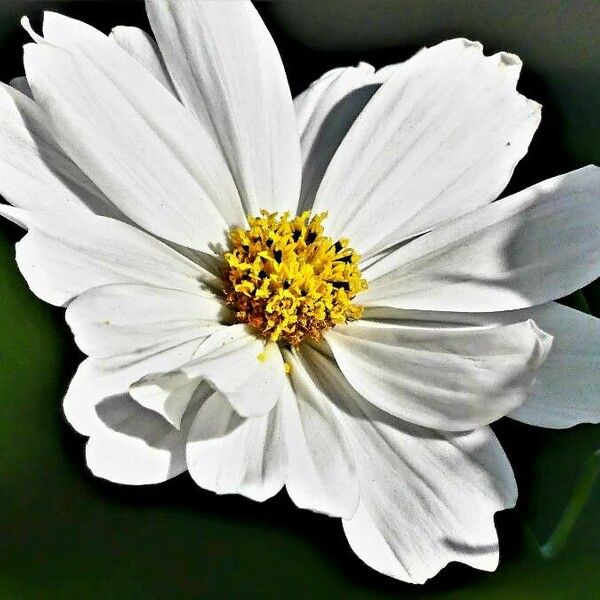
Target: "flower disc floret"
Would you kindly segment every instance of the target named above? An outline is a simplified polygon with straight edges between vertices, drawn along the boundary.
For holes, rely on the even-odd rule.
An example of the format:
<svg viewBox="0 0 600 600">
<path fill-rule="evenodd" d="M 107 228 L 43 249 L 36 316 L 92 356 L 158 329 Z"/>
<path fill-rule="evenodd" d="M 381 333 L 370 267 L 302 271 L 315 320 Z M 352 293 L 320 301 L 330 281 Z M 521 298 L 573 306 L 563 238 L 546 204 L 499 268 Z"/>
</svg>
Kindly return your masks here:
<svg viewBox="0 0 600 600">
<path fill-rule="evenodd" d="M 358 267 L 359 257 L 344 238 L 335 241 L 324 235 L 322 222 L 326 217 L 326 212 L 311 216 L 308 211 L 292 218 L 287 212 L 281 215 L 263 210 L 261 216 L 248 219 L 249 229 L 233 228 L 229 235 L 230 251 L 225 254 L 226 267 L 224 277 L 227 304 L 235 313 L 236 321 L 247 323 L 260 331 L 263 336 L 274 341 L 284 341 L 296 347 L 306 336 L 318 341 L 326 329 L 362 317 L 363 308 L 351 302 L 356 295 L 368 287 Z"/>
</svg>

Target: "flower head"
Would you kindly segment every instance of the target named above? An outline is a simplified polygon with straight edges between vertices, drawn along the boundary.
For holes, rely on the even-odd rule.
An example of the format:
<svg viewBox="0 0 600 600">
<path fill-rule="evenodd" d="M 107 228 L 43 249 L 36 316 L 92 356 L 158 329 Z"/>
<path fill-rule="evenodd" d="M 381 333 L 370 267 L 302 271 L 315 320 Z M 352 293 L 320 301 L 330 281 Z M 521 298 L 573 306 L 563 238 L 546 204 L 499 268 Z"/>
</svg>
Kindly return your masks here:
<svg viewBox="0 0 600 600">
<path fill-rule="evenodd" d="M 362 308 L 352 303 L 355 296 L 367 287 L 366 281 L 361 278 L 358 256 L 345 239 L 334 241 L 324 235 L 322 221 L 326 217 L 325 213 L 311 217 L 308 210 L 291 220 L 288 212 L 281 216 L 263 211 L 262 217 L 249 217 L 249 230 L 236 228 L 230 233 L 231 251 L 225 254 L 226 267 L 224 272 L 226 303 L 235 313 L 237 321 L 250 324 L 269 340 L 286 342 L 297 347 L 305 337 L 318 341 L 327 329 L 362 317 Z"/>
<path fill-rule="evenodd" d="M 64 401 L 65 414 L 74 428 L 89 437 L 85 456 L 93 474 L 124 484 L 158 483 L 186 471 L 200 486 L 218 493 L 238 493 L 262 502 L 285 487 L 295 505 L 342 518 L 346 535 L 356 554 L 377 571 L 406 581 L 423 582 L 452 560 L 491 571 L 499 560 L 493 513 L 515 505 L 517 491 L 510 465 L 489 424 L 506 415 L 528 423 L 558 428 L 600 419 L 594 354 L 579 351 L 586 338 L 600 340 L 598 322 L 552 302 L 592 281 L 600 271 L 600 170 L 588 166 L 496 201 L 538 127 L 541 107 L 515 91 L 521 61 L 506 52 L 486 57 L 479 44 L 460 39 L 445 42 L 378 71 L 366 64 L 329 71 L 292 101 L 281 59 L 266 28 L 250 2 L 146 1 L 155 40 L 139 29 L 117 26 L 109 36 L 74 20 L 50 12 L 24 54 L 26 78 L 0 89 L 0 191 L 12 206 L 0 205 L 0 213 L 29 230 L 17 247 L 17 262 L 32 291 L 47 302 L 63 306 L 78 345 L 88 357 L 77 370 Z M 576 359 L 578 378 L 569 377 Z"/>
</svg>

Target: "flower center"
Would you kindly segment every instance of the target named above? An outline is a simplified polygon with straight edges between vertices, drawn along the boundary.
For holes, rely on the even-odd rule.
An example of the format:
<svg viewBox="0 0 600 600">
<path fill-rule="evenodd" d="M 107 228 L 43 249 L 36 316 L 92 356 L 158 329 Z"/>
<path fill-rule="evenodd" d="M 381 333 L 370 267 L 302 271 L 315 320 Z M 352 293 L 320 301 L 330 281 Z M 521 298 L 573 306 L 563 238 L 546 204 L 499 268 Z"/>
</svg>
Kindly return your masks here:
<svg viewBox="0 0 600 600">
<path fill-rule="evenodd" d="M 323 234 L 322 222 L 326 216 L 326 212 L 311 217 L 308 211 L 291 219 L 289 213 L 279 214 L 263 210 L 260 217 L 248 218 L 250 229 L 233 228 L 229 234 L 230 250 L 225 255 L 226 268 L 223 275 L 227 304 L 235 313 L 237 321 L 249 324 L 259 330 L 263 336 L 274 341 L 284 341 L 296 347 L 306 336 L 317 341 L 328 328 L 362 317 L 363 308 L 352 303 L 352 298 L 368 287 L 358 267 L 359 257 L 343 238 L 335 242 Z"/>
</svg>

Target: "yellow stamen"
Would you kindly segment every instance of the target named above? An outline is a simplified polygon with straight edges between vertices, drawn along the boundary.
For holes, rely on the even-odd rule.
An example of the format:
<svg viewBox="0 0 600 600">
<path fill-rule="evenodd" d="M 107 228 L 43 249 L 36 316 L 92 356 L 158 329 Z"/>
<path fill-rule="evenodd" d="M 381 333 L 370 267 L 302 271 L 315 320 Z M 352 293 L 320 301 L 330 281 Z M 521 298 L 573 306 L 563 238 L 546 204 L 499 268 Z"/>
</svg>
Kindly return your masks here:
<svg viewBox="0 0 600 600">
<path fill-rule="evenodd" d="M 311 217 L 308 211 L 290 219 L 289 212 L 280 215 L 263 210 L 260 217 L 248 218 L 249 229 L 234 228 L 229 234 L 231 250 L 225 254 L 226 267 L 224 277 L 227 305 L 234 310 L 237 321 L 247 323 L 258 329 L 265 338 L 275 341 L 284 341 L 296 347 L 305 337 L 318 340 L 326 330 L 336 325 L 360 318 L 363 311 L 362 307 L 352 303 L 352 298 L 368 287 L 358 268 L 359 257 L 343 238 L 336 242 L 323 235 L 322 222 L 326 216 L 326 212 Z"/>
</svg>

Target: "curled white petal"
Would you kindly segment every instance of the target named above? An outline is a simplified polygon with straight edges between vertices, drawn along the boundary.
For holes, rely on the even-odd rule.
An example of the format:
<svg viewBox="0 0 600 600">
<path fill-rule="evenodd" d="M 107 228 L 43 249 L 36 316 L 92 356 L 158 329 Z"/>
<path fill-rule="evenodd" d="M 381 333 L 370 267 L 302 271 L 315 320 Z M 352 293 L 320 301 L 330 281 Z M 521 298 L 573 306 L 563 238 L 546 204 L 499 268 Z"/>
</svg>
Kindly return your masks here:
<svg viewBox="0 0 600 600">
<path fill-rule="evenodd" d="M 326 338 L 345 377 L 362 396 L 383 410 L 410 422 L 445 431 L 465 431 L 492 423 L 525 402 L 540 366 L 547 357 L 553 338 L 539 329 L 532 320 L 503 327 L 477 328 L 443 328 L 422 324 L 414 326 L 409 325 L 361 322 L 337 328 L 327 334 Z"/>
<path fill-rule="evenodd" d="M 279 397 L 284 379 L 284 363 L 278 346 L 272 342 L 266 342 L 252 334 L 245 325 L 238 324 L 220 329 L 210 336 L 200 348 L 193 361 L 172 372 L 151 374 L 136 382 L 130 389 L 131 395 L 143 405 L 162 414 L 169 420 L 178 417 L 168 410 L 173 404 L 173 394 L 178 395 L 177 405 L 181 405 L 183 397 L 190 397 L 195 387 L 203 381 L 209 382 L 212 387 L 222 393 L 240 415 L 246 417 L 263 415 L 274 407 Z"/>
</svg>

